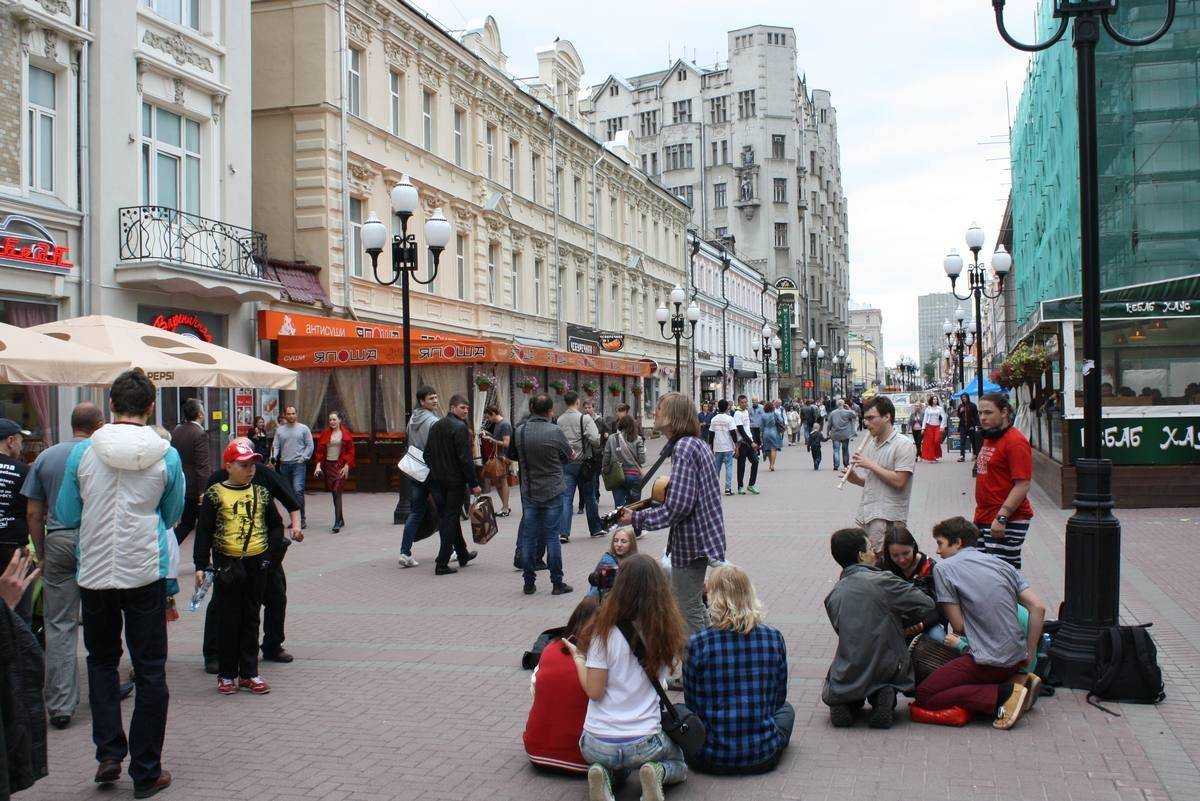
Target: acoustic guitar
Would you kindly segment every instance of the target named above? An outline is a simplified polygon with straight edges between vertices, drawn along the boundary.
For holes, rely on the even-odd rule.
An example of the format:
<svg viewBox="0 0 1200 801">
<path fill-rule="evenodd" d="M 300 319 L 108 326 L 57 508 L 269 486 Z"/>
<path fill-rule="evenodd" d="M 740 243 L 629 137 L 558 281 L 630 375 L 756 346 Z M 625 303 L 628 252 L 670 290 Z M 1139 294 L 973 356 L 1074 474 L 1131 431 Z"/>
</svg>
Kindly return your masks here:
<svg viewBox="0 0 1200 801">
<path fill-rule="evenodd" d="M 617 524 L 623 510 L 636 511 L 654 507 L 665 503 L 665 497 L 670 481 L 669 475 L 656 478 L 651 485 L 650 497 L 639 500 L 625 506 L 617 508 L 601 517 L 602 525 L 606 530 Z"/>
</svg>

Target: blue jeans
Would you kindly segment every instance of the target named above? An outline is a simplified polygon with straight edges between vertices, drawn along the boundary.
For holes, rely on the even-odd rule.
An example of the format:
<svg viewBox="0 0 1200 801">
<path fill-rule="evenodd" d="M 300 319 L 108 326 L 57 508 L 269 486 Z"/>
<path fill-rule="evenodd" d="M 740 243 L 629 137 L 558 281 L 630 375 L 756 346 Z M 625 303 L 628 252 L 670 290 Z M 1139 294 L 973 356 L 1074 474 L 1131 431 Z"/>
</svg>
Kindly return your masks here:
<svg viewBox="0 0 1200 801">
<path fill-rule="evenodd" d="M 410 478 L 408 482 L 409 496 L 409 513 L 404 526 L 401 549 L 401 554 L 411 556 L 412 546 L 421 524 L 427 512 L 427 499 L 428 487 L 426 483 L 418 482 Z"/>
<path fill-rule="evenodd" d="M 726 452 L 714 452 L 714 460 L 718 479 L 719 481 L 723 465 L 725 472 L 725 489 L 728 493 L 732 491 L 732 483 L 734 468 L 734 456 L 731 450 Z"/>
<path fill-rule="evenodd" d="M 305 508 L 305 491 L 307 468 L 307 462 L 282 462 L 279 466 L 279 472 L 291 486 L 297 502 L 300 507 L 302 521 L 306 521 Z"/>
<path fill-rule="evenodd" d="M 565 538 L 570 536 L 574 510 L 573 505 L 574 495 L 578 486 L 584 501 L 589 534 L 601 531 L 602 525 L 598 511 L 598 499 L 590 475 L 581 479 L 582 463 L 564 465 L 564 476 L 565 488 L 561 496 L 562 517 L 559 523 L 560 532 Z"/>
<path fill-rule="evenodd" d="M 849 440 L 833 440 L 832 443 L 834 466 L 835 470 L 839 470 L 844 463 L 848 468 L 850 459 L 849 448 Z"/>
<path fill-rule="evenodd" d="M 641 487 L 641 478 L 636 478 L 627 476 L 624 483 L 612 490 L 615 506 L 620 507 L 630 504 L 640 499 Z"/>
<path fill-rule="evenodd" d="M 560 541 L 558 537 L 563 506 L 561 498 L 538 502 L 522 499 L 522 517 L 519 525 L 518 538 L 521 548 L 521 561 L 525 585 L 534 585 L 536 576 L 535 567 L 539 551 L 544 551 L 549 569 L 552 585 L 557 586 L 563 583 L 563 572 Z"/>
<path fill-rule="evenodd" d="M 647 762 L 658 762 L 665 768 L 664 785 L 682 783 L 687 778 L 687 767 L 681 749 L 660 730 L 655 733 L 634 741 L 625 743 L 612 743 L 601 740 L 584 731 L 579 743 L 582 756 L 589 764 L 597 764 L 604 768 L 613 783 L 618 784 L 625 780 L 629 773 Z"/>
</svg>

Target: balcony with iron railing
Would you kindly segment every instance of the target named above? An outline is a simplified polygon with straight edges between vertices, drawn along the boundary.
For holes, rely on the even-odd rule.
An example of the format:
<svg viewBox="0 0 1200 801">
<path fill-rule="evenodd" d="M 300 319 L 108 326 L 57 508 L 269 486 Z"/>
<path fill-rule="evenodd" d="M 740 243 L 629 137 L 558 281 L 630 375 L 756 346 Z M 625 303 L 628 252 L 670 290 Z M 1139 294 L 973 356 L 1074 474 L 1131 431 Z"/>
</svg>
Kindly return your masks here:
<svg viewBox="0 0 1200 801">
<path fill-rule="evenodd" d="M 234 298 L 243 302 L 277 300 L 281 297 L 281 285 L 266 277 L 267 249 L 266 234 L 248 228 L 163 206 L 122 207 L 119 211 L 119 253 L 115 271 L 117 281 L 120 285 L 174 292 L 189 292 L 203 297 Z"/>
</svg>

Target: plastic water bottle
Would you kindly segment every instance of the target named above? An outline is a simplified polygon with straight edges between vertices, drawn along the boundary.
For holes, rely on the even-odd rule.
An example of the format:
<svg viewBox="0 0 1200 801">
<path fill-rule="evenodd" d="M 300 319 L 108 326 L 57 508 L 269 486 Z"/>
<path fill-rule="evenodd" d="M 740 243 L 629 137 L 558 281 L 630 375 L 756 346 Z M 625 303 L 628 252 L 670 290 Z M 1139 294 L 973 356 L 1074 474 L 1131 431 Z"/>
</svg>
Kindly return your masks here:
<svg viewBox="0 0 1200 801">
<path fill-rule="evenodd" d="M 206 569 L 204 572 L 204 578 L 201 584 L 195 591 L 189 603 L 189 611 L 196 612 L 206 596 L 212 585 L 214 574 L 212 569 Z"/>
</svg>

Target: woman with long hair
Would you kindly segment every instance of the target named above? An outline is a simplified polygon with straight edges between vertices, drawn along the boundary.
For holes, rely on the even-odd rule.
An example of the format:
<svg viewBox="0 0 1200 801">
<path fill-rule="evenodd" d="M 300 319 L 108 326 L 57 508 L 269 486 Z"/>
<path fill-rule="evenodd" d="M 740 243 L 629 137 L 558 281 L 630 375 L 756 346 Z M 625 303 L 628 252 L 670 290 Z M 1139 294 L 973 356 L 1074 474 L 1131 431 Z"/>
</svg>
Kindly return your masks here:
<svg viewBox="0 0 1200 801">
<path fill-rule="evenodd" d="M 334 509 L 333 533 L 338 533 L 345 525 L 343 514 L 342 498 L 344 483 L 355 463 L 355 455 L 353 433 L 341 419 L 337 411 L 329 412 L 327 427 L 318 436 L 315 449 L 316 467 L 313 475 L 319 478 L 324 474 L 326 489 L 331 493 Z"/>
<path fill-rule="evenodd" d="M 940 461 L 942 455 L 941 438 L 941 433 L 946 421 L 946 416 L 936 396 L 930 395 L 923 416 L 921 459 L 931 462 Z"/>
<path fill-rule="evenodd" d="M 610 548 L 602 556 L 593 572 L 588 577 L 590 588 L 588 594 L 602 599 L 611 588 L 621 564 L 630 556 L 637 553 L 637 541 L 632 529 L 628 527 L 617 527 L 613 531 L 610 541 Z"/>
<path fill-rule="evenodd" d="M 620 464 L 625 477 L 624 483 L 612 489 L 615 506 L 622 507 L 639 499 L 642 479 L 642 469 L 646 460 L 646 449 L 639 425 L 633 417 L 627 414 L 616 421 L 616 430 L 607 438 L 602 459 L 601 474 L 606 476 L 614 461 Z"/>
<path fill-rule="evenodd" d="M 649 677 L 661 684 L 680 660 L 685 644 L 683 621 L 666 576 L 656 560 L 644 554 L 631 555 L 622 566 L 613 587 L 590 624 L 585 627 L 578 646 L 567 642 L 575 662 L 579 681 L 589 699 L 580 742 L 581 753 L 588 762 L 588 801 L 613 801 L 613 785 L 622 782 L 632 770 L 638 770 L 643 800 L 663 800 L 663 786 L 684 781 L 688 772 L 682 751 L 662 730 L 659 697 Z"/>
<path fill-rule="evenodd" d="M 916 539 L 903 523 L 893 521 L 885 534 L 879 567 L 892 573 L 898 577 L 911 582 L 932 598 L 934 597 L 932 576 L 935 560 L 920 551 Z"/>
<path fill-rule="evenodd" d="M 706 723 L 706 743 L 690 766 L 704 772 L 722 774 L 755 774 L 774 770 L 791 738 L 796 712 L 786 699 L 788 678 L 786 647 L 781 633 L 762 623 L 763 611 L 747 573 L 728 562 L 712 570 L 706 582 L 709 627 L 690 637 L 683 674 L 685 704 Z"/>
<path fill-rule="evenodd" d="M 589 700 L 580 684 L 571 651 L 565 643 L 574 643 L 599 609 L 600 602 L 597 597 L 587 596 L 576 606 L 561 637 L 546 644 L 531 678 L 530 687 L 532 703 L 523 735 L 524 748 L 532 764 L 546 770 L 576 774 L 586 773 L 589 766 L 580 753 L 579 744 Z"/>
<path fill-rule="evenodd" d="M 273 434 L 268 429 L 265 418 L 261 415 L 255 417 L 251 428 L 247 435 L 251 441 L 255 450 L 260 456 L 265 464 L 269 459 Z"/>
</svg>

